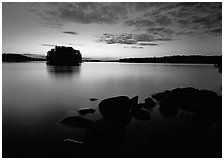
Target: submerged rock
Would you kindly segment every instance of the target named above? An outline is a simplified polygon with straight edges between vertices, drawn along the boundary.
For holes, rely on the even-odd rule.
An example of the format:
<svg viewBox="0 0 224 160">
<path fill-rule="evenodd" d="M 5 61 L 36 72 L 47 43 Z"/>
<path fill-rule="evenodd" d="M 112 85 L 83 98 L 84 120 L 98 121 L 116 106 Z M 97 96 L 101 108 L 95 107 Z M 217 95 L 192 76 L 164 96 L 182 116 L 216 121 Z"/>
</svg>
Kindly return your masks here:
<svg viewBox="0 0 224 160">
<path fill-rule="evenodd" d="M 97 101 L 99 99 L 95 98 L 91 98 L 88 100 L 93 101 Z"/>
<path fill-rule="evenodd" d="M 148 104 L 144 107 L 146 107 L 146 109 L 150 109 L 155 107 L 156 103 L 154 102 L 152 98 L 149 97 L 145 99 L 145 104 Z"/>
<path fill-rule="evenodd" d="M 163 105 L 162 107 L 161 105 L 159 109 L 161 113 L 164 117 L 169 118 L 177 116 L 178 111 L 177 107 L 173 106 L 169 106 Z"/>
<path fill-rule="evenodd" d="M 138 96 L 136 96 L 130 99 L 131 106 L 131 110 L 135 110 L 138 109 Z"/>
<path fill-rule="evenodd" d="M 79 112 L 80 115 L 85 115 L 89 113 L 94 113 L 96 110 L 92 108 L 82 108 L 84 109 L 80 109 Z"/>
<path fill-rule="evenodd" d="M 132 111 L 131 113 L 134 118 L 141 120 L 149 120 L 147 121 L 151 120 L 151 114 L 144 110 L 140 109 L 138 110 Z"/>
<path fill-rule="evenodd" d="M 82 141 L 78 141 L 73 139 L 65 139 L 64 142 L 69 143 L 77 144 L 81 145 L 85 145 L 84 144 Z"/>
<path fill-rule="evenodd" d="M 158 93 L 160 101 L 159 100 L 160 109 L 161 113 L 165 116 L 172 117 L 177 115 L 178 109 L 194 113 L 195 114 L 194 118 L 194 122 L 196 122 L 200 125 L 202 126 L 202 122 L 207 124 L 204 126 L 209 126 L 213 123 L 220 123 L 221 121 L 221 113 L 222 107 L 221 100 L 221 96 L 218 96 L 215 92 L 207 90 L 201 90 L 190 87 L 185 87 L 187 88 L 177 88 L 170 91 L 167 91 Z M 156 96 L 157 94 L 153 95 Z"/>
<path fill-rule="evenodd" d="M 109 120 L 103 119 L 101 119 L 93 123 L 93 125 L 87 129 L 86 128 L 85 135 L 85 144 L 87 148 L 87 149 L 94 150 L 105 150 L 113 148 L 117 146 L 123 142 L 125 137 L 125 128 L 126 124 L 125 123 L 113 122 Z"/>
<path fill-rule="evenodd" d="M 83 141 L 79 141 L 72 139 L 65 139 L 64 142 L 71 144 L 74 146 L 79 147 L 83 147 L 87 150 L 91 152 L 99 151 L 103 151 L 112 149 L 116 147 L 122 143 L 124 141 L 125 137 L 125 127 L 126 127 L 128 123 L 126 122 L 117 122 L 109 120 L 102 118 L 104 119 L 101 119 L 91 123 L 92 124 L 87 127 L 85 127 L 85 134 L 84 139 Z"/>
<path fill-rule="evenodd" d="M 107 119 L 114 121 L 124 121 L 129 119 L 130 115 L 131 104 L 130 99 L 126 96 L 117 96 L 119 97 L 114 97 L 105 99 L 100 102 L 99 105 L 99 109 L 104 118 Z"/>
<path fill-rule="evenodd" d="M 153 98 L 158 101 L 160 101 L 167 97 L 171 92 L 172 91 L 167 90 L 166 91 L 157 93 L 158 94 L 153 94 L 152 97 Z"/>
<path fill-rule="evenodd" d="M 92 121 L 81 117 L 75 116 L 71 117 L 68 117 L 61 121 L 60 123 L 63 125 L 70 127 L 86 128 L 91 126 L 93 123 Z"/>
<path fill-rule="evenodd" d="M 138 110 L 143 108 L 147 108 L 147 104 L 145 103 L 139 103 L 138 105 L 137 103 L 137 108 Z"/>
</svg>

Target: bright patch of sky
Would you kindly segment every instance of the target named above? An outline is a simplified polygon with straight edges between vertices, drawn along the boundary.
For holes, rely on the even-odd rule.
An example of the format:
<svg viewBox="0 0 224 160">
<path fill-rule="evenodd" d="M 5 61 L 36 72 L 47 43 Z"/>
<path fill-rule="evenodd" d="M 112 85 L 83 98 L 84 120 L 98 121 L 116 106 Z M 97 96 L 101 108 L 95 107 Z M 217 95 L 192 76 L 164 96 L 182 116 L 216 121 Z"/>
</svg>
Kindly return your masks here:
<svg viewBox="0 0 224 160">
<path fill-rule="evenodd" d="M 116 3 L 90 2 L 73 3 L 67 2 L 53 3 L 24 3 L 20 2 L 16 3 L 11 3 L 3 2 L 2 7 L 2 14 L 3 53 L 26 53 L 46 55 L 47 51 L 57 45 L 71 46 L 75 49 L 79 49 L 84 57 L 99 58 L 147 57 L 182 54 L 183 55 L 193 54 L 214 55 L 221 55 L 222 47 L 222 4 L 217 2 L 207 2 L 195 3 L 189 2 L 171 3 L 162 2 Z"/>
</svg>

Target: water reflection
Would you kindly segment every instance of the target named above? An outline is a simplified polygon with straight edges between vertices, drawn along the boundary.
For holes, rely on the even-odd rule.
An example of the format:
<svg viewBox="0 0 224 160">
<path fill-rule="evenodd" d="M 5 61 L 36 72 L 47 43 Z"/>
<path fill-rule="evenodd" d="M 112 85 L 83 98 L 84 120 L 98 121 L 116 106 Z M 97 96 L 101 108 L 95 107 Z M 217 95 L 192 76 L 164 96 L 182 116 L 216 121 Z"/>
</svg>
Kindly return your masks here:
<svg viewBox="0 0 224 160">
<path fill-rule="evenodd" d="M 191 107 L 191 102 L 194 106 L 199 98 L 192 100 L 195 96 L 191 92 L 185 96 L 186 99 L 171 97 L 176 104 L 177 99 L 184 105 L 178 105 L 178 111 L 176 116 L 167 118 L 161 112 L 159 103 L 150 113 L 150 108 L 143 104 L 145 98 L 154 93 L 168 89 L 170 90 L 177 87 L 182 87 L 191 86 L 195 88 L 213 90 L 221 95 L 221 75 L 212 65 L 200 66 L 187 66 L 179 67 L 178 65 L 170 67 L 160 64 L 133 64 L 107 63 L 82 63 L 82 66 L 48 66 L 44 63 L 3 63 L 3 70 L 3 148 L 4 156 L 12 157 L 94 157 L 107 155 L 107 157 L 119 157 L 118 155 L 125 157 L 202 157 L 221 157 L 221 128 L 221 107 L 215 108 L 217 100 L 213 100 L 209 103 L 200 98 L 199 102 L 203 104 L 197 109 L 197 113 L 190 113 L 181 110 Z M 133 100 L 138 104 L 131 114 L 131 121 L 126 123 L 116 122 L 110 120 L 113 118 L 122 118 L 125 116 L 113 116 L 122 113 L 123 108 L 115 104 L 110 106 L 115 110 L 111 116 L 104 115 L 103 120 L 101 113 L 97 107 L 99 101 L 107 97 L 111 97 L 117 95 L 127 95 L 129 98 L 139 94 L 139 100 Z M 57 124 L 60 120 L 67 117 L 68 114 L 74 116 L 78 115 L 93 121 L 92 127 L 87 129 L 79 128 L 69 128 Z M 65 138 L 83 141 L 87 148 L 83 152 L 80 145 L 64 143 Z M 82 107 L 97 109 L 93 114 L 81 115 L 78 111 Z M 172 102 L 168 108 L 164 107 L 164 111 L 172 110 Z M 95 97 L 99 100 L 95 102 L 90 101 L 90 97 Z M 161 95 L 157 98 L 161 99 L 165 97 Z M 220 123 L 212 123 L 218 119 Z M 106 151 L 101 151 L 105 146 Z M 169 94 L 169 90 L 165 94 Z M 87 154 L 92 151 L 93 153 Z"/>
<path fill-rule="evenodd" d="M 71 78 L 77 75 L 79 75 L 80 71 L 80 67 L 81 69 L 80 65 L 72 66 L 60 66 L 48 65 L 46 64 L 48 74 L 52 77 L 55 78 L 59 79 L 62 78 Z"/>
<path fill-rule="evenodd" d="M 85 129 L 84 133 L 85 133 L 83 141 L 79 141 L 71 139 L 66 139 L 65 142 L 71 142 L 78 147 L 84 147 L 86 154 L 94 156 L 102 156 L 102 153 L 107 153 L 103 151 L 110 151 L 118 147 L 124 142 L 126 135 L 125 131 L 127 126 L 131 123 L 132 117 L 140 120 L 144 120 L 148 121 L 151 119 L 151 115 L 146 110 L 142 110 L 138 105 L 138 95 L 130 99 L 126 96 L 118 96 L 116 97 L 112 97 L 105 99 L 100 102 L 98 106 L 103 118 L 99 119 L 95 121 L 90 120 L 83 117 L 77 116 L 68 117 L 61 121 L 61 124 L 68 127 L 75 127 Z"/>
<path fill-rule="evenodd" d="M 222 96 L 219 96 L 214 92 L 207 90 L 200 90 L 193 88 L 190 87 L 186 88 L 177 88 L 170 91 L 161 92 L 152 96 L 158 100 L 160 107 L 159 109 L 162 115 L 166 118 L 175 118 L 173 117 L 184 119 L 190 124 L 188 130 L 191 132 L 187 132 L 182 136 L 188 137 L 192 136 L 191 141 L 192 139 L 192 144 L 198 144 L 200 147 L 191 154 L 194 156 L 201 156 L 200 153 L 202 150 L 210 156 L 218 155 L 220 154 L 222 134 L 221 135 L 222 125 Z M 183 145 L 184 150 L 184 143 L 178 145 Z"/>
</svg>

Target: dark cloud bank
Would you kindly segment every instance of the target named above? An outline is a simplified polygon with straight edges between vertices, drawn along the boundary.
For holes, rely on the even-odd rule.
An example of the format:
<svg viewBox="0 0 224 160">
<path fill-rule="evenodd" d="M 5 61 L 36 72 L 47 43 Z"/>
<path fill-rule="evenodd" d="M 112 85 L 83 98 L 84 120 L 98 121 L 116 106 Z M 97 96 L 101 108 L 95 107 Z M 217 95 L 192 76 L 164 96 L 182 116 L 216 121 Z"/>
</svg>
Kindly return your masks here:
<svg viewBox="0 0 224 160">
<path fill-rule="evenodd" d="M 79 34 L 77 32 L 69 31 L 65 31 L 61 33 L 67 34 L 76 35 Z"/>
</svg>

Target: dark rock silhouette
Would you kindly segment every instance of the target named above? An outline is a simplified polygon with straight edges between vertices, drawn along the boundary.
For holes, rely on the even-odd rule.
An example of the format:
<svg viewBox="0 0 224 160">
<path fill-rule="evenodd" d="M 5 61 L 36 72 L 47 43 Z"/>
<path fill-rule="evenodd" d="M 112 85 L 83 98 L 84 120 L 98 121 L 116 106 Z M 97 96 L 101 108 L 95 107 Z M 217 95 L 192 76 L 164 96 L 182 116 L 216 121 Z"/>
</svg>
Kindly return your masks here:
<svg viewBox="0 0 224 160">
<path fill-rule="evenodd" d="M 94 122 L 89 126 L 85 127 L 83 127 L 85 130 L 84 140 L 83 141 L 79 141 L 72 139 L 67 139 L 63 140 L 68 144 L 72 144 L 74 145 L 70 147 L 80 147 L 80 148 L 84 147 L 84 148 L 88 153 L 92 153 L 93 154 L 108 150 L 115 148 L 121 144 L 125 139 L 125 129 L 127 125 L 130 121 L 130 119 L 125 122 L 116 122 L 108 120 L 103 118 L 98 120 Z"/>
<path fill-rule="evenodd" d="M 164 91 L 164 97 L 159 103 L 161 107 L 164 106 L 177 107 L 185 110 L 190 111 L 196 112 L 201 106 L 203 102 L 204 102 L 208 103 L 203 105 L 206 105 L 208 108 L 208 104 L 213 105 L 210 103 L 215 103 L 215 100 L 217 96 L 217 94 L 211 91 L 204 90 L 200 90 L 190 87 L 186 88 L 178 88 L 174 89 L 169 92 L 165 93 Z M 203 107 L 204 109 L 207 107 Z"/>
<path fill-rule="evenodd" d="M 156 142 L 152 141 L 152 148 L 150 148 L 150 154 L 158 157 L 162 152 L 164 157 L 174 155 L 177 157 L 186 155 L 191 157 L 204 155 L 203 151 L 206 151 L 206 156 L 210 154 L 215 155 L 220 152 L 221 144 L 221 122 L 222 118 L 221 111 L 221 99 L 222 97 L 211 91 L 205 90 L 200 90 L 189 87 L 187 88 L 177 88 L 170 91 L 160 92 L 158 97 L 159 101 L 160 109 L 161 114 L 166 117 L 172 117 L 176 116 L 179 110 L 184 110 L 187 112 L 192 112 L 191 125 L 189 129 L 193 131 L 193 133 L 176 133 L 176 131 L 167 130 L 165 133 L 155 133 L 154 135 L 157 139 L 161 137 L 165 142 L 161 144 Z M 69 139 L 63 140 L 69 147 L 72 154 L 74 149 L 82 152 L 84 156 L 95 157 L 106 155 L 116 150 L 125 140 L 125 132 L 127 125 L 131 122 L 132 117 L 139 120 L 150 121 L 151 119 L 151 115 L 148 111 L 144 109 L 146 105 L 152 101 L 147 98 L 145 103 L 138 103 L 138 95 L 130 99 L 126 96 L 119 96 L 102 100 L 99 104 L 99 109 L 103 116 L 103 118 L 96 121 L 92 121 L 79 117 L 69 117 L 62 121 L 62 124 L 72 127 L 76 127 L 84 129 L 84 140 L 80 141 Z M 191 146 L 199 145 L 199 151 L 194 151 Z M 208 148 L 207 145 L 215 145 Z M 205 149 L 209 148 L 213 149 L 211 150 Z M 154 97 L 157 97 L 156 93 Z M 211 138 L 208 141 L 207 138 Z"/>
<path fill-rule="evenodd" d="M 77 65 L 81 63 L 82 59 L 82 58 L 81 54 L 79 50 L 76 50 L 71 47 L 60 46 L 56 46 L 55 48 L 47 52 L 47 57 L 46 55 L 47 60 L 47 64 L 50 65 Z"/>
<path fill-rule="evenodd" d="M 86 128 L 92 125 L 93 123 L 92 121 L 81 117 L 75 116 L 71 117 L 68 117 L 61 121 L 60 123 L 63 125 L 70 127 Z"/>
<path fill-rule="evenodd" d="M 151 114 L 146 111 L 142 109 L 135 109 L 137 110 L 133 110 L 131 113 L 132 116 L 137 119 L 142 120 L 147 120 L 147 121 L 151 120 Z"/>
<path fill-rule="evenodd" d="M 177 88 L 165 93 L 159 93 L 159 95 L 163 95 L 163 99 L 159 102 L 160 106 L 160 112 L 166 117 L 173 117 L 177 115 L 178 111 L 179 110 L 183 110 L 191 112 L 194 114 L 193 119 L 193 120 L 195 127 L 194 126 L 195 131 L 199 134 L 205 135 L 207 131 L 208 131 L 212 124 L 217 123 L 221 123 L 222 115 L 222 98 L 215 93 L 211 91 L 205 90 L 201 90 L 190 87 L 186 88 Z M 157 96 L 156 94 L 155 97 Z"/>
<path fill-rule="evenodd" d="M 137 105 L 137 109 L 147 108 L 147 104 L 145 103 L 138 103 Z"/>
<path fill-rule="evenodd" d="M 97 101 L 99 99 L 95 98 L 90 98 L 90 101 Z"/>
<path fill-rule="evenodd" d="M 152 143 L 153 146 L 150 151 L 157 156 L 162 152 L 167 156 L 176 154 L 175 150 L 177 150 L 179 155 L 175 156 L 192 155 L 201 155 L 200 151 L 196 151 L 196 153 L 186 153 L 188 148 L 195 144 L 205 145 L 198 148 L 201 150 L 206 149 L 206 145 L 213 144 L 215 149 L 211 151 L 206 150 L 206 152 L 212 153 L 214 155 L 220 147 L 219 141 L 221 140 L 221 134 L 217 134 L 221 132 L 221 127 L 214 128 L 214 124 L 218 124 L 219 127 L 222 119 L 221 110 L 221 96 L 217 96 L 217 94 L 211 91 L 205 90 L 200 90 L 190 87 L 186 88 L 177 88 L 170 91 L 162 92 L 159 93 L 159 97 L 162 101 L 159 101 L 160 109 L 161 114 L 166 117 L 172 117 L 176 116 L 179 110 L 184 110 L 187 112 L 192 112 L 191 127 L 193 134 L 189 135 L 184 133 L 182 134 L 167 130 L 167 132 L 162 135 L 165 141 L 161 149 L 161 143 Z M 83 141 L 82 142 L 70 139 L 64 141 L 69 144 L 76 150 L 83 150 L 84 155 L 88 154 L 88 156 L 96 157 L 100 155 L 112 152 L 125 141 L 125 132 L 127 125 L 132 121 L 132 117 L 139 120 L 150 121 L 151 119 L 151 115 L 148 111 L 144 109 L 148 102 L 152 100 L 146 100 L 145 103 L 138 103 L 138 95 L 130 99 L 126 96 L 119 96 L 102 100 L 99 104 L 99 109 L 103 116 L 103 118 L 96 121 L 91 121 L 80 117 L 76 118 L 72 117 L 66 118 L 64 123 L 71 127 L 83 128 L 85 132 Z M 206 137 L 210 136 L 211 140 L 207 142 Z M 169 149 L 167 147 L 172 143 L 173 143 Z M 161 136 L 156 134 L 153 136 Z M 194 150 L 190 148 L 189 151 Z M 154 97 L 157 97 L 156 93 Z M 214 134 L 216 135 L 208 135 L 210 134 Z M 209 144 L 205 143 L 209 142 Z"/>
<path fill-rule="evenodd" d="M 153 98 L 158 101 L 160 101 L 169 95 L 169 93 L 172 93 L 168 90 L 165 90 L 167 91 L 156 93 L 158 94 L 153 94 L 152 97 Z"/>
<path fill-rule="evenodd" d="M 130 123 L 132 115 L 135 119 L 143 120 L 147 120 L 147 121 L 151 119 L 151 115 L 146 111 L 136 107 L 138 102 L 138 95 L 130 99 L 126 96 L 119 96 L 117 97 L 108 98 L 103 100 L 99 103 L 99 109 L 103 116 L 103 118 L 94 122 L 80 117 L 69 117 L 62 121 L 62 125 L 63 124 L 70 127 L 76 127 L 85 129 L 85 134 L 84 141 L 82 142 L 70 139 L 64 141 L 67 143 L 72 143 L 76 146 L 84 147 L 88 152 L 95 154 L 96 152 L 108 150 L 112 149 L 120 145 L 125 139 L 125 130 L 126 126 Z M 85 109 L 78 111 L 88 111 L 92 109 Z"/>
<path fill-rule="evenodd" d="M 120 96 L 118 97 L 114 97 L 106 99 L 100 102 L 99 107 L 100 110 L 104 118 L 112 121 L 119 122 L 119 121 L 121 122 L 127 120 L 131 118 L 131 116 L 137 119 L 142 120 L 150 120 L 151 118 L 151 114 L 141 108 L 148 108 L 149 104 L 143 103 L 138 104 L 138 96 L 136 96 L 130 99 L 126 96 Z"/>
<path fill-rule="evenodd" d="M 181 116 L 181 118 L 186 118 L 188 122 L 190 122 L 189 130 L 191 134 L 184 134 L 188 140 L 184 142 L 179 143 L 180 138 L 174 141 L 170 141 L 169 143 L 175 144 L 176 143 L 183 147 L 182 150 L 185 152 L 179 152 L 181 156 L 189 154 L 190 157 L 220 157 L 222 152 L 221 153 L 222 143 L 221 145 L 222 137 L 222 133 L 221 129 L 222 123 L 222 97 L 217 95 L 216 93 L 208 90 L 201 90 L 190 87 L 185 88 L 178 88 L 171 90 L 167 92 L 160 92 L 159 94 L 162 101 L 159 101 L 160 108 L 159 109 L 162 115 L 167 118 L 174 117 L 180 112 L 186 114 L 186 116 Z M 186 146 L 189 142 L 189 144 L 194 144 L 198 145 L 197 148 L 190 152 L 185 151 L 192 145 Z M 171 139 L 173 137 L 168 137 Z M 157 96 L 155 93 L 155 97 Z M 165 151 L 167 150 L 165 147 Z"/>
<path fill-rule="evenodd" d="M 151 114 L 141 108 L 145 108 L 143 107 L 147 104 L 143 103 L 138 104 L 138 96 L 136 96 L 130 99 L 131 107 L 131 116 L 137 119 L 142 120 L 151 120 Z"/>
<path fill-rule="evenodd" d="M 137 110 L 140 109 L 144 109 L 142 108 L 149 110 L 155 107 L 156 103 L 154 102 L 150 104 L 148 103 L 141 103 L 137 104 L 136 108 Z"/>
<path fill-rule="evenodd" d="M 131 106 L 131 110 L 135 110 L 138 109 L 138 96 L 136 96 L 130 99 Z"/>
<path fill-rule="evenodd" d="M 104 118 L 107 119 L 114 121 L 121 121 L 126 120 L 129 116 L 130 118 L 130 112 L 131 106 L 130 99 L 126 96 L 117 96 L 119 97 L 114 97 L 105 99 L 100 102 L 99 105 L 99 109 Z"/>
<path fill-rule="evenodd" d="M 62 124 L 71 127 L 76 127 L 85 129 L 84 141 L 83 142 L 71 139 L 67 139 L 63 141 L 70 144 L 74 144 L 73 148 L 74 147 L 84 147 L 87 152 L 88 150 L 88 153 L 93 153 L 107 150 L 115 148 L 123 142 L 125 138 L 125 129 L 127 125 L 130 121 L 130 117 L 125 117 L 126 119 L 123 118 L 122 121 L 116 121 L 108 119 L 103 118 L 93 122 L 93 121 L 88 120 L 81 117 L 69 117 L 67 118 L 61 122 Z"/>
<path fill-rule="evenodd" d="M 99 107 L 100 110 L 104 118 L 115 122 L 124 122 L 131 119 L 131 117 L 133 117 L 140 120 L 151 120 L 151 114 L 145 110 L 141 108 L 148 108 L 148 104 L 144 103 L 142 103 L 138 104 L 138 96 L 136 96 L 130 99 L 126 96 L 117 96 L 119 97 L 114 97 L 106 99 L 100 102 Z"/>
<path fill-rule="evenodd" d="M 82 108 L 84 109 L 80 109 L 79 112 L 80 115 L 85 115 L 89 113 L 94 113 L 96 110 L 92 108 Z"/>
<path fill-rule="evenodd" d="M 164 105 L 166 106 L 162 106 L 159 108 L 161 113 L 164 117 L 170 118 L 171 117 L 175 117 L 176 116 L 178 112 L 178 108 L 176 106 L 168 105 Z"/>
<path fill-rule="evenodd" d="M 145 104 L 146 109 L 151 109 L 155 107 L 156 103 L 154 102 L 152 98 L 149 97 L 145 99 L 145 102 L 146 106 Z"/>
</svg>

